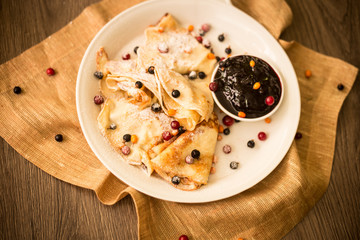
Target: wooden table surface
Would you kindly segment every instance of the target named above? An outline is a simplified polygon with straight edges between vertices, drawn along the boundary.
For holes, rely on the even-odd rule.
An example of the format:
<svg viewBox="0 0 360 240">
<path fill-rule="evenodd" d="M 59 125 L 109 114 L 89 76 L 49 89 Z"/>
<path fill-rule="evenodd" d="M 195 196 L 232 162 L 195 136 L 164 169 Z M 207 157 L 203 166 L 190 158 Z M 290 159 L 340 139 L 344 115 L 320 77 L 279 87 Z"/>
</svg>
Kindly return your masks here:
<svg viewBox="0 0 360 240">
<path fill-rule="evenodd" d="M 22 157 L 1 138 L 0 143 L 0 239 L 137 239 L 137 222 L 134 204 L 129 196 L 113 206 L 102 205 L 92 191 L 80 188 L 58 180 L 42 171 Z M 323 197 L 309 213 L 284 239 L 360 239 L 360 233 L 360 84 L 359 75 L 354 86 L 344 103 L 339 115 L 333 168 L 329 188 Z M 360 0 L 287 0 L 294 14 L 292 25 L 280 36 L 286 40 L 295 40 L 310 48 L 325 54 L 342 59 L 360 68 Z M 58 30 L 78 15 L 86 6 L 98 0 L 54 0 L 50 1 L 44 0 L 0 0 L 0 64 L 11 59 Z"/>
</svg>

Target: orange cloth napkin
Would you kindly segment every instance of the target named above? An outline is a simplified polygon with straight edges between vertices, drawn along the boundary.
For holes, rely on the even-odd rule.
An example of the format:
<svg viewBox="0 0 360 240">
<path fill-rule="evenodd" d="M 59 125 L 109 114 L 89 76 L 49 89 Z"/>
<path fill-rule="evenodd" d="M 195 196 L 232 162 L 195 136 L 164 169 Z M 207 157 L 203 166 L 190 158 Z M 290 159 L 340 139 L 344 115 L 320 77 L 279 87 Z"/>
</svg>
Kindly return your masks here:
<svg viewBox="0 0 360 240">
<path fill-rule="evenodd" d="M 75 97 L 75 85 L 78 68 L 84 53 L 91 40 L 105 23 L 122 11 L 142 0 L 105 0 L 87 8 L 71 23 L 39 44 L 31 48 L 12 60 L 0 66 L 0 135 L 23 156 L 46 172 L 62 180 L 78 186 L 94 190 L 100 200 L 105 204 L 114 204 L 129 193 L 132 197 L 137 209 L 139 239 L 176 239 L 183 233 L 194 239 L 276 239 L 282 237 L 298 223 L 322 196 L 328 186 L 333 158 L 338 112 L 356 77 L 357 69 L 341 60 L 322 55 L 306 48 L 297 43 L 280 41 L 292 61 L 298 78 L 301 94 L 301 116 L 299 130 L 303 135 L 302 139 L 294 141 L 286 156 L 281 163 L 269 176 L 252 188 L 228 199 L 204 204 L 183 204 L 159 200 L 143 194 L 126 185 L 112 175 L 93 154 L 81 132 L 76 112 Z M 291 11 L 284 0 L 235 0 L 234 4 L 264 25 L 276 39 L 290 23 L 292 16 Z M 50 78 L 44 72 L 49 65 L 57 71 L 56 75 Z M 60 143 L 54 141 L 54 136 L 59 133 L 64 134 L 64 141 Z M 312 69 L 313 75 L 309 80 L 304 77 L 305 69 Z M 21 86 L 23 91 L 19 96 L 13 93 L 14 86 Z M 343 91 L 338 91 L 337 86 L 341 82 L 345 87 Z"/>
</svg>

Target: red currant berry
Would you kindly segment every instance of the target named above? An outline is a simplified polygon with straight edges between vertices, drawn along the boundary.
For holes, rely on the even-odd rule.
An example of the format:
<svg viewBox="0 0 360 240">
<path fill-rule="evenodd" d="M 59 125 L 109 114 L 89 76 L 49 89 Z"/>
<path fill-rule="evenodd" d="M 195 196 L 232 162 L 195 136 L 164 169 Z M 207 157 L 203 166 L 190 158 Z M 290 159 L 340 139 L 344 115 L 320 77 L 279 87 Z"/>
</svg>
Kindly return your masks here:
<svg viewBox="0 0 360 240">
<path fill-rule="evenodd" d="M 217 91 L 218 87 L 218 84 L 215 82 L 211 82 L 209 85 L 209 89 L 214 92 Z"/>
<path fill-rule="evenodd" d="M 130 55 L 128 52 L 126 55 L 125 53 L 122 57 L 123 60 L 129 60 L 130 59 Z"/>
<path fill-rule="evenodd" d="M 180 123 L 179 122 L 175 120 L 176 121 L 172 121 L 171 124 L 171 128 L 174 129 L 178 129 L 180 127 Z"/>
<path fill-rule="evenodd" d="M 267 138 L 267 136 L 265 132 L 259 132 L 258 135 L 258 139 L 262 141 L 265 141 Z"/>
<path fill-rule="evenodd" d="M 55 70 L 52 68 L 48 68 L 46 71 L 47 75 L 49 75 L 50 76 L 55 75 Z"/>
<path fill-rule="evenodd" d="M 270 106 L 274 104 L 274 97 L 272 96 L 268 96 L 267 98 L 266 96 L 265 103 L 269 106 Z"/>
<path fill-rule="evenodd" d="M 233 125 L 234 121 L 234 119 L 232 117 L 228 116 L 224 116 L 222 120 L 224 125 L 229 126 Z"/>
<path fill-rule="evenodd" d="M 170 140 L 172 137 L 171 133 L 168 131 L 164 131 L 162 134 L 162 138 L 166 141 Z"/>
<path fill-rule="evenodd" d="M 122 153 L 125 155 L 129 155 L 131 151 L 130 147 L 126 146 L 123 146 L 121 149 Z"/>
<path fill-rule="evenodd" d="M 179 240 L 189 240 L 189 238 L 185 235 L 181 235 L 179 238 Z"/>
<path fill-rule="evenodd" d="M 202 25 L 201 28 L 204 32 L 208 32 L 211 28 L 212 27 L 208 24 L 206 23 Z"/>
<path fill-rule="evenodd" d="M 94 103 L 98 105 L 102 104 L 104 102 L 104 98 L 102 96 L 98 95 L 97 94 L 94 98 Z"/>
<path fill-rule="evenodd" d="M 201 36 L 197 36 L 195 37 L 198 42 L 201 43 L 202 43 L 203 39 Z"/>
</svg>

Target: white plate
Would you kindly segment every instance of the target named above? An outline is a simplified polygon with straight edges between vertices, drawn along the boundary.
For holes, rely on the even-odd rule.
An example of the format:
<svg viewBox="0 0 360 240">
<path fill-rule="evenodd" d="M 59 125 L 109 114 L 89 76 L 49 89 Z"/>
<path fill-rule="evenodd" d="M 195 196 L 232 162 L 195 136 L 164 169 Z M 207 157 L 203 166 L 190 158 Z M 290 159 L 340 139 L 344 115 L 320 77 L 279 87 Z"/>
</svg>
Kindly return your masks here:
<svg viewBox="0 0 360 240">
<path fill-rule="evenodd" d="M 76 90 L 77 111 L 82 129 L 88 143 L 95 154 L 104 165 L 118 178 L 139 191 L 156 198 L 177 202 L 186 202 L 190 203 L 214 201 L 235 195 L 255 185 L 267 176 L 281 161 L 287 152 L 294 138 L 300 117 L 300 95 L 297 79 L 292 64 L 284 51 L 278 43 L 267 31 L 264 27 L 243 12 L 231 6 L 215 0 L 155 0 L 145 2 L 128 9 L 117 16 L 104 26 L 91 42 L 84 56 L 79 69 Z M 127 164 L 109 145 L 99 131 L 96 119 L 101 108 L 93 103 L 93 98 L 99 91 L 98 81 L 94 78 L 93 74 L 96 68 L 95 61 L 95 55 L 100 46 L 104 46 L 109 55 L 110 59 L 120 59 L 122 54 L 129 51 L 134 59 L 133 48 L 141 42 L 144 29 L 150 24 L 156 23 L 165 12 L 171 13 L 184 27 L 192 23 L 196 28 L 203 23 L 210 23 L 212 28 L 206 36 L 212 43 L 216 54 L 220 56 L 226 56 L 224 49 L 230 44 L 234 54 L 250 54 L 262 58 L 277 69 L 283 78 L 285 87 L 284 99 L 279 109 L 272 117 L 272 122 L 267 125 L 264 121 L 235 123 L 230 129 L 231 133 L 218 142 L 216 151 L 219 161 L 216 165 L 216 173 L 210 175 L 208 184 L 195 191 L 180 191 L 158 177 L 147 177 L 141 169 Z M 258 131 L 266 131 L 268 139 L 262 142 L 256 139 Z M 232 152 L 226 156 L 222 151 L 223 144 L 229 144 L 232 148 Z M 241 163 L 237 170 L 230 169 L 228 164 L 232 161 L 237 161 Z M 257 145 L 252 150 L 246 146 L 249 139 L 255 139 Z M 216 39 L 219 33 L 226 33 L 226 40 L 221 43 Z"/>
</svg>

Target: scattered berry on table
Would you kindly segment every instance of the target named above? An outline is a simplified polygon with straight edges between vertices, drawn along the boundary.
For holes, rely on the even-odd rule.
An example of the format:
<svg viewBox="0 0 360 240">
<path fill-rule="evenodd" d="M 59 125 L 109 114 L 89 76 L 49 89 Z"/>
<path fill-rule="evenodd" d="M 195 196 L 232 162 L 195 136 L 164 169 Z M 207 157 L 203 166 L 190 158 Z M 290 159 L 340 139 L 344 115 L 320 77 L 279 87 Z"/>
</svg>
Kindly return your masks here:
<svg viewBox="0 0 360 240">
<path fill-rule="evenodd" d="M 171 133 L 168 131 L 164 131 L 162 134 L 162 138 L 166 141 L 170 140 L 172 137 Z"/>
<path fill-rule="evenodd" d="M 247 142 L 247 146 L 250 148 L 254 148 L 255 147 L 255 143 L 254 140 L 250 140 Z"/>
<path fill-rule="evenodd" d="M 344 89 L 344 85 L 340 83 L 340 84 L 337 85 L 337 89 L 341 91 Z"/>
<path fill-rule="evenodd" d="M 111 130 L 115 130 L 117 127 L 115 123 L 111 123 L 109 127 Z"/>
<path fill-rule="evenodd" d="M 186 155 L 185 162 L 188 164 L 192 164 L 194 162 L 194 158 L 192 156 L 188 155 L 187 157 Z"/>
<path fill-rule="evenodd" d="M 131 135 L 129 134 L 125 134 L 123 135 L 123 139 L 126 143 L 127 142 L 131 141 Z"/>
<path fill-rule="evenodd" d="M 310 70 L 306 70 L 305 72 L 305 76 L 306 78 L 310 78 L 312 76 L 312 72 Z"/>
<path fill-rule="evenodd" d="M 180 177 L 176 176 L 172 177 L 172 180 L 171 180 L 173 184 L 178 185 L 179 184 L 181 180 Z"/>
<path fill-rule="evenodd" d="M 206 74 L 205 73 L 201 71 L 201 72 L 198 73 L 198 75 L 200 79 L 204 79 L 206 76 Z"/>
<path fill-rule="evenodd" d="M 226 116 L 223 117 L 222 121 L 224 125 L 229 126 L 233 125 L 234 121 L 235 120 L 231 117 L 226 115 Z"/>
<path fill-rule="evenodd" d="M 55 140 L 58 142 L 62 142 L 63 140 L 63 135 L 62 134 L 58 134 L 55 136 Z"/>
<path fill-rule="evenodd" d="M 55 70 L 52 68 L 48 68 L 46 71 L 47 75 L 49 75 L 50 76 L 55 75 Z"/>
<path fill-rule="evenodd" d="M 135 83 L 135 87 L 138 88 L 142 88 L 143 87 L 143 83 L 140 81 L 136 81 Z"/>
<path fill-rule="evenodd" d="M 104 102 L 104 98 L 100 95 L 96 95 L 94 98 L 94 103 L 98 105 L 102 104 Z"/>
<path fill-rule="evenodd" d="M 153 74 L 154 74 L 155 67 L 154 66 L 150 66 L 148 69 L 148 73 Z"/>
<path fill-rule="evenodd" d="M 13 91 L 15 94 L 19 94 L 23 91 L 22 90 L 19 86 L 15 86 L 13 90 Z"/>
<path fill-rule="evenodd" d="M 125 53 L 122 57 L 123 60 L 129 60 L 131 56 L 130 55 L 128 52 L 126 55 Z"/>
<path fill-rule="evenodd" d="M 265 141 L 267 138 L 267 136 L 265 132 L 259 132 L 258 135 L 258 139 L 262 141 Z"/>
<path fill-rule="evenodd" d="M 223 147 L 223 151 L 225 154 L 229 154 L 231 151 L 232 150 L 230 145 L 224 145 Z"/>
<path fill-rule="evenodd" d="M 193 25 L 189 25 L 188 28 L 189 33 L 190 32 L 194 30 L 194 26 Z"/>
<path fill-rule="evenodd" d="M 194 159 L 198 159 L 200 156 L 200 151 L 196 150 L 198 149 L 193 149 L 195 150 L 192 150 L 191 155 Z"/>
<path fill-rule="evenodd" d="M 188 236 L 186 235 L 181 235 L 179 238 L 179 240 L 189 240 Z"/>
<path fill-rule="evenodd" d="M 136 46 L 133 51 L 134 51 L 134 52 L 136 55 L 139 47 L 139 46 Z"/>
<path fill-rule="evenodd" d="M 225 136 L 226 135 L 229 135 L 230 133 L 230 129 L 229 128 L 225 128 L 223 132 Z"/>
<path fill-rule="evenodd" d="M 223 137 L 219 134 L 218 133 L 217 141 L 221 141 Z"/>
<path fill-rule="evenodd" d="M 265 121 L 267 123 L 271 123 L 271 118 L 266 118 Z"/>
<path fill-rule="evenodd" d="M 181 124 L 177 121 L 175 120 L 170 123 L 172 124 L 170 124 L 172 129 L 179 129 L 180 125 Z"/>
<path fill-rule="evenodd" d="M 178 90 L 173 90 L 172 93 L 172 97 L 177 98 L 180 96 L 180 91 Z"/>
<path fill-rule="evenodd" d="M 218 37 L 218 40 L 221 42 L 223 42 L 225 38 L 224 34 L 220 34 Z"/>
<path fill-rule="evenodd" d="M 232 161 L 230 164 L 230 168 L 233 169 L 237 169 L 239 165 L 239 163 L 235 161 Z"/>
<path fill-rule="evenodd" d="M 204 37 L 206 32 L 204 30 L 200 29 L 199 28 L 198 34 L 199 32 L 199 35 L 203 37 L 203 35 Z"/>
<path fill-rule="evenodd" d="M 124 145 L 121 149 L 121 152 L 125 155 L 129 155 L 131 151 L 130 147 L 125 145 L 125 147 Z"/>
<path fill-rule="evenodd" d="M 295 137 L 295 139 L 301 139 L 302 137 L 302 133 L 298 132 L 296 132 Z"/>
<path fill-rule="evenodd" d="M 100 71 L 96 71 L 95 73 L 94 71 L 94 76 L 99 79 L 102 79 L 103 77 L 103 73 Z"/>
</svg>

